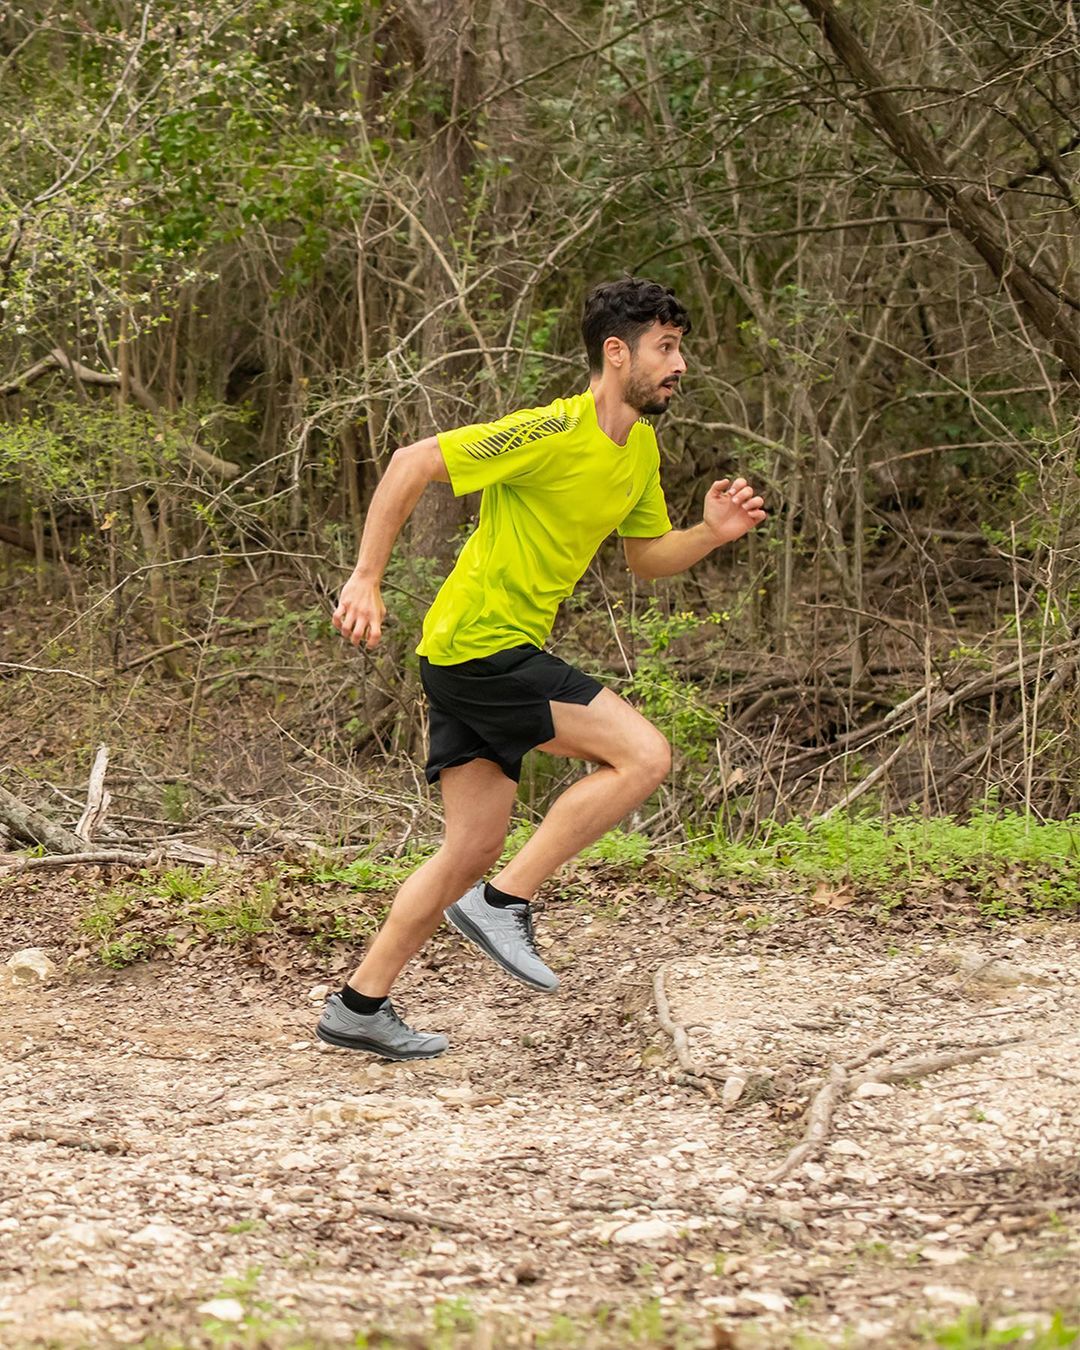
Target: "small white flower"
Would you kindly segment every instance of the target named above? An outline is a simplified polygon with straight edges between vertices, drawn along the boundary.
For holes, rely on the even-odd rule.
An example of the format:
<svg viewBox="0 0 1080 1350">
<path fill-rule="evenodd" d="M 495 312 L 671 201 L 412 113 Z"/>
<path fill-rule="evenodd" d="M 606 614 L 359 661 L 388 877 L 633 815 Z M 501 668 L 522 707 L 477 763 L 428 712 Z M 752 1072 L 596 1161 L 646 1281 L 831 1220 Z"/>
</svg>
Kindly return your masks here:
<svg viewBox="0 0 1080 1350">
<path fill-rule="evenodd" d="M 15 330 L 17 334 L 22 335 L 27 333 L 27 326 L 24 324 L 18 324 Z"/>
</svg>

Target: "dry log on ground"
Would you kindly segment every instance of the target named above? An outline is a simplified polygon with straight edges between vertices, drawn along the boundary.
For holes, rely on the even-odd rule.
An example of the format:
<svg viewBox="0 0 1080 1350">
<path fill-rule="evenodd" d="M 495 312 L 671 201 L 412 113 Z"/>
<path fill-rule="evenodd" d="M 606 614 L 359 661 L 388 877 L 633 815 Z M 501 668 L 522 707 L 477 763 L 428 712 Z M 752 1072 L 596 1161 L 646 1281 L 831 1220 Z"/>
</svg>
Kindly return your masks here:
<svg viewBox="0 0 1080 1350">
<path fill-rule="evenodd" d="M 164 860 L 200 866 L 209 866 L 226 861 L 224 857 L 201 848 L 163 843 L 149 851 L 136 851 L 119 849 L 49 855 L 42 857 L 18 857 L 0 861 L 0 877 L 16 875 L 24 871 L 83 865 L 124 864 L 143 867 L 159 866 Z"/>
<path fill-rule="evenodd" d="M 55 853 L 67 855 L 78 853 L 84 848 L 84 841 L 75 834 L 56 824 L 39 812 L 27 806 L 6 789 L 0 786 L 0 822 L 8 827 L 15 839 L 46 847 Z"/>
</svg>

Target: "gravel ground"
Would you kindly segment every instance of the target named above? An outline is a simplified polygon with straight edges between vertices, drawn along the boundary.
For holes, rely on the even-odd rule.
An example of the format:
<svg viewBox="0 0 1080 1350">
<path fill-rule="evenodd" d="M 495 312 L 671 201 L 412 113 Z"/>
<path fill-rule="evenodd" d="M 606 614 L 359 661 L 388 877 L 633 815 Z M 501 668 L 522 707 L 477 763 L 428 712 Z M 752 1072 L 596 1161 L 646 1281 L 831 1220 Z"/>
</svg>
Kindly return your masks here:
<svg viewBox="0 0 1080 1350">
<path fill-rule="evenodd" d="M 80 886 L 72 879 L 53 886 L 48 913 L 16 908 L 7 890 L 6 952 L 40 944 L 57 964 L 55 978 L 0 985 L 3 1121 L 0 1145 L 0 1342 L 11 1347 L 168 1343 L 345 1344 L 379 1329 L 412 1346 L 652 1346 L 773 1347 L 933 1344 L 923 1334 L 977 1312 L 993 1324 L 1039 1326 L 1056 1308 L 1076 1317 L 1080 1226 L 1078 939 L 1075 925 L 882 931 L 866 920 L 799 916 L 749 935 L 741 923 L 707 924 L 702 907 L 630 909 L 618 923 L 559 900 L 544 913 L 541 938 L 564 977 L 557 998 L 531 995 L 448 934 L 405 979 L 400 996 L 412 1024 L 449 1033 L 452 1051 L 440 1060 L 395 1066 L 318 1045 L 311 1032 L 327 986 L 313 977 L 310 952 L 273 978 L 242 952 L 214 949 L 114 972 L 72 958 Z M 659 969 L 673 1022 L 687 1032 L 688 1075 L 657 1018 L 653 985 Z M 806 1160 L 792 1157 L 831 1078 L 833 1109 Z"/>
</svg>

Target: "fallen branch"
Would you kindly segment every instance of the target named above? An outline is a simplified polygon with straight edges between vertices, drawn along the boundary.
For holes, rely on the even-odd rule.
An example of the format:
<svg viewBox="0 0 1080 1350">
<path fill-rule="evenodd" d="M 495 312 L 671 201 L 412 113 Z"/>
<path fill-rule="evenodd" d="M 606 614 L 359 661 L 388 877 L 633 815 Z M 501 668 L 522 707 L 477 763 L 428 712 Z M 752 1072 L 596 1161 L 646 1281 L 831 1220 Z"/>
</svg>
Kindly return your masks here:
<svg viewBox="0 0 1080 1350">
<path fill-rule="evenodd" d="M 105 790 L 104 783 L 108 762 L 108 750 L 106 745 L 101 744 L 96 753 L 89 779 L 86 805 L 75 830 L 76 836 L 87 844 L 91 843 L 93 834 L 103 824 L 112 796 Z"/>
<path fill-rule="evenodd" d="M 1013 740 L 1020 737 L 1033 714 L 1039 712 L 1073 674 L 1076 662 L 1070 661 L 1062 664 L 1052 677 L 1039 692 L 1036 698 L 1007 724 L 999 729 L 986 743 L 949 768 L 938 781 L 937 790 L 941 792 L 954 781 L 989 760 L 991 754 Z"/>
<path fill-rule="evenodd" d="M 186 647 L 203 643 L 210 644 L 212 632 L 217 633 L 219 625 L 215 625 L 206 632 L 180 639 L 133 658 L 112 671 L 104 672 L 106 675 L 126 673 Z M 236 624 L 231 624 L 222 632 L 222 636 L 247 633 L 270 627 L 275 620 L 269 618 Z"/>
<path fill-rule="evenodd" d="M 74 671 L 61 668 L 50 668 L 14 662 L 0 661 L 0 669 L 20 670 L 31 673 L 64 675 L 70 678 L 83 681 L 90 684 L 96 688 L 103 688 L 102 683 L 90 676 Z"/>
<path fill-rule="evenodd" d="M 120 372 L 95 370 L 70 357 L 58 346 L 36 363 L 0 387 L 0 395 L 9 395 L 19 391 L 51 370 L 60 369 L 81 383 L 99 386 L 118 387 L 121 383 Z M 187 436 L 187 447 L 195 463 L 225 479 L 233 479 L 241 473 L 241 466 L 221 458 L 206 449 L 193 438 Z M 165 411 L 155 397 L 136 380 L 129 378 L 128 387 L 135 402 L 155 417 L 164 418 Z"/>
<path fill-rule="evenodd" d="M 56 853 L 71 855 L 81 851 L 84 842 L 66 829 L 54 823 L 41 813 L 27 806 L 11 793 L 0 786 L 0 822 L 9 827 L 15 838 L 46 847 Z"/>
<path fill-rule="evenodd" d="M 81 865 L 104 865 L 120 863 L 146 867 L 158 866 L 165 860 L 208 866 L 225 861 L 222 857 L 205 849 L 161 846 L 144 853 L 121 849 L 51 855 L 40 857 L 20 858 L 0 865 L 0 877 L 16 875 L 24 871 Z"/>
<path fill-rule="evenodd" d="M 784 764 L 785 774 L 796 768 L 814 764 L 823 759 L 837 760 L 844 754 L 867 747 L 869 743 L 886 736 L 909 730 L 919 719 L 928 723 L 942 715 L 951 715 L 957 706 L 993 693 L 1000 694 L 1036 679 L 1040 668 L 1047 660 L 1065 656 L 1080 649 L 1080 639 L 1072 639 L 1040 652 L 1035 652 L 988 671 L 979 672 L 956 690 L 926 685 L 880 718 L 836 737 L 826 744 L 806 749 L 788 757 Z"/>
</svg>

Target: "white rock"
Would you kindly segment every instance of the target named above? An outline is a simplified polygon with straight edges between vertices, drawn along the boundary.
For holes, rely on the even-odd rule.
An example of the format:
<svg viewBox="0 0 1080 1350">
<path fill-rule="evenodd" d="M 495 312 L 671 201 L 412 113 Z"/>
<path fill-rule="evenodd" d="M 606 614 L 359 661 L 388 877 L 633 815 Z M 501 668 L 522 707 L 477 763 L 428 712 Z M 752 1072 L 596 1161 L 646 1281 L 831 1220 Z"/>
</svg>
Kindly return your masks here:
<svg viewBox="0 0 1080 1350">
<path fill-rule="evenodd" d="M 855 1329 L 856 1336 L 866 1340 L 880 1340 L 891 1334 L 893 1330 L 892 1325 L 888 1323 L 868 1320 L 862 1320 L 857 1323 Z"/>
<path fill-rule="evenodd" d="M 313 1003 L 323 1003 L 327 998 L 331 991 L 330 986 L 325 984 L 321 984 L 314 987 L 309 991 L 308 1000 Z"/>
<path fill-rule="evenodd" d="M 967 1253 L 958 1248 L 943 1246 L 928 1246 L 922 1252 L 923 1259 L 933 1264 L 944 1266 L 959 1264 L 967 1259 Z"/>
<path fill-rule="evenodd" d="M 820 1163 L 810 1162 L 802 1164 L 802 1174 L 809 1181 L 824 1181 L 829 1174 Z"/>
<path fill-rule="evenodd" d="M 779 1314 L 785 1313 L 789 1306 L 789 1300 L 778 1292 L 766 1290 L 749 1292 L 744 1290 L 741 1297 L 746 1301 L 761 1307 L 767 1311 Z"/>
<path fill-rule="evenodd" d="M 52 1251 L 62 1252 L 70 1248 L 77 1248 L 83 1250 L 97 1250 L 113 1245 L 117 1237 L 115 1231 L 103 1223 L 80 1220 L 70 1220 L 57 1227 L 51 1235 L 42 1242 L 42 1247 Z"/>
<path fill-rule="evenodd" d="M 987 1237 L 984 1245 L 987 1251 L 994 1255 L 1003 1255 L 1017 1250 L 1019 1243 L 1009 1238 L 998 1230 L 994 1230 Z"/>
<path fill-rule="evenodd" d="M 1027 1312 L 1021 1311 L 994 1319 L 989 1326 L 991 1330 L 997 1332 L 1007 1332 L 1021 1329 L 1030 1333 L 1044 1333 L 1049 1331 L 1053 1320 L 1050 1314 L 1039 1312 Z"/>
<path fill-rule="evenodd" d="M 866 1150 L 853 1140 L 846 1138 L 839 1138 L 830 1145 L 830 1152 L 838 1155 L 865 1158 L 869 1156 Z"/>
<path fill-rule="evenodd" d="M 242 1321 L 245 1315 L 245 1310 L 243 1306 L 238 1300 L 230 1298 L 220 1298 L 209 1301 L 198 1306 L 197 1311 L 204 1316 L 214 1318 L 220 1321 L 236 1323 Z"/>
<path fill-rule="evenodd" d="M 659 1247 L 667 1247 L 675 1244 L 679 1238 L 678 1230 L 670 1223 L 656 1218 L 622 1225 L 611 1234 L 611 1239 L 614 1243 L 626 1245 L 631 1244 Z"/>
<path fill-rule="evenodd" d="M 973 1307 L 978 1305 L 978 1298 L 970 1291 L 952 1287 L 935 1285 L 924 1285 L 923 1294 L 927 1301 L 940 1305 L 961 1308 Z"/>
<path fill-rule="evenodd" d="M 888 1097 L 895 1094 L 895 1089 L 893 1085 L 887 1083 L 874 1081 L 868 1081 L 858 1085 L 852 1096 L 857 1099 Z"/>
<path fill-rule="evenodd" d="M 701 1306 L 712 1309 L 722 1314 L 734 1314 L 738 1306 L 738 1300 L 734 1297 L 727 1295 L 705 1296 L 699 1300 Z"/>
<path fill-rule="evenodd" d="M 278 1166 L 284 1170 L 313 1170 L 316 1165 L 315 1159 L 309 1154 L 300 1150 L 293 1150 L 282 1155 L 278 1160 Z"/>
<path fill-rule="evenodd" d="M 744 1206 L 749 1197 L 749 1191 L 747 1187 L 740 1185 L 736 1185 L 719 1193 L 715 1200 L 716 1205 L 723 1208 Z"/>
<path fill-rule="evenodd" d="M 156 1223 L 152 1222 L 134 1234 L 130 1240 L 134 1243 L 142 1245 L 168 1247 L 190 1243 L 193 1239 L 189 1233 L 169 1223 Z"/>
<path fill-rule="evenodd" d="M 430 1251 L 436 1255 L 444 1255 L 448 1256 L 456 1254 L 458 1250 L 458 1245 L 455 1241 L 447 1239 L 432 1241 Z"/>
<path fill-rule="evenodd" d="M 7 960 L 6 965 L 11 974 L 12 980 L 17 983 L 28 984 L 36 982 L 45 983 L 55 978 L 58 972 L 55 964 L 42 948 L 27 948 L 17 952 Z"/>
</svg>

